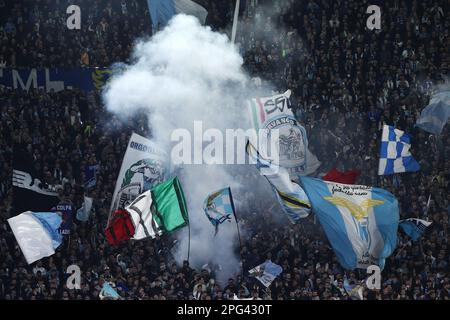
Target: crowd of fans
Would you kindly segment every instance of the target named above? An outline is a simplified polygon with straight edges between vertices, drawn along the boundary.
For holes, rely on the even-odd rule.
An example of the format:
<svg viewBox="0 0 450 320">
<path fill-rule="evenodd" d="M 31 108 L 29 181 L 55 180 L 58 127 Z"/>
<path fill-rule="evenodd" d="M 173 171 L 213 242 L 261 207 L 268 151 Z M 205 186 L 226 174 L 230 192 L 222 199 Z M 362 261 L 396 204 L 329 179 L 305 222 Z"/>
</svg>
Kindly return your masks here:
<svg viewBox="0 0 450 320">
<path fill-rule="evenodd" d="M 359 284 L 368 275 L 363 271 L 348 272 L 342 269 L 318 223 L 311 217 L 301 224 L 276 223 L 270 202 L 254 199 L 254 209 L 241 217 L 249 227 L 240 252 L 244 273 L 221 283 L 216 282 L 216 266 L 211 265 L 195 270 L 186 262 L 179 267 L 170 253 L 173 239 L 169 236 L 152 240 L 130 241 L 118 247 L 111 247 L 105 241 L 104 232 L 117 173 L 132 130 L 140 135 L 149 136 L 151 132 L 144 115 L 135 114 L 128 120 L 119 119 L 105 109 L 98 92 L 85 93 L 72 89 L 55 93 L 31 89 L 27 92 L 0 88 L 0 299 L 98 299 L 104 281 L 112 282 L 123 299 L 233 299 L 235 293 L 238 297 L 309 300 L 314 299 L 351 299 L 344 289 L 344 276 L 350 284 Z M 366 24 L 368 3 L 354 0 L 263 1 L 247 0 L 241 15 L 237 43 L 244 57 L 245 68 L 251 75 L 270 80 L 279 90 L 292 89 L 294 110 L 308 130 L 310 149 L 322 162 L 321 173 L 335 165 L 340 169 L 358 169 L 363 172 L 356 183 L 386 188 L 399 199 L 401 219 L 416 217 L 433 221 L 421 241 L 413 242 L 400 230 L 396 251 L 386 260 L 380 290 L 363 289 L 364 299 L 425 300 L 450 299 L 449 230 L 450 132 L 448 124 L 440 136 L 434 136 L 414 127 L 417 117 L 429 100 L 432 84 L 443 83 L 450 66 L 450 49 L 448 2 L 443 0 L 382 1 L 381 30 L 368 30 Z M 83 29 L 73 32 L 64 31 L 68 1 L 14 2 L 0 0 L 0 62 L 2 66 L 19 68 L 40 67 L 78 67 L 83 65 L 106 66 L 129 58 L 134 38 L 152 33 L 146 1 L 77 1 L 82 9 Z M 65 185 L 62 197 L 78 208 L 82 206 L 86 165 L 99 165 L 96 186 L 87 192 L 95 200 L 88 223 L 75 220 L 70 234 L 53 256 L 28 266 L 6 221 L 12 213 L 12 155 L 14 142 L 26 146 L 40 175 L 47 183 Z M 383 121 L 412 134 L 412 154 L 422 165 L 419 172 L 384 176 L 377 176 L 380 129 Z M 200 1 L 208 10 L 207 24 L 220 31 L 229 30 L 234 3 L 222 4 L 212 1 Z M 267 290 L 245 272 L 269 258 L 283 267 L 283 272 Z M 80 290 L 69 290 L 66 286 L 66 268 L 75 263 L 83 270 Z"/>
</svg>

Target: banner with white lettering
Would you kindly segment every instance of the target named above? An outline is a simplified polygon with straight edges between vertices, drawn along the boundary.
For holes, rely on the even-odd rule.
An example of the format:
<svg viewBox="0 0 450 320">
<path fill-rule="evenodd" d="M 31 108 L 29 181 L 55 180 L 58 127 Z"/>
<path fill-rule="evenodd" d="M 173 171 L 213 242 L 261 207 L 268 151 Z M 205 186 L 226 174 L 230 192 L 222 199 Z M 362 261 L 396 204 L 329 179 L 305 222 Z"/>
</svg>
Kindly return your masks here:
<svg viewBox="0 0 450 320">
<path fill-rule="evenodd" d="M 137 134 L 133 133 L 129 141 L 128 145 L 117 180 L 110 210 L 110 214 L 118 209 L 122 209 L 129 205 L 137 196 L 153 187 L 153 186 L 162 182 L 168 178 L 169 166 L 168 167 L 169 160 L 167 154 L 159 147 L 148 139 Z"/>
<path fill-rule="evenodd" d="M 278 151 L 278 156 L 274 158 L 274 163 L 287 169 L 292 179 L 296 180 L 298 175 L 308 175 L 317 170 L 320 165 L 320 161 L 308 150 L 308 141 L 305 128 L 299 123 L 292 112 L 290 100 L 291 90 L 287 90 L 286 92 L 272 96 L 266 97 L 256 97 L 248 101 L 248 109 L 250 121 L 252 125 L 256 130 L 263 129 L 268 129 L 268 136 L 270 136 L 272 130 L 275 129 L 279 130 L 279 136 L 276 144 Z M 272 154 L 277 150 L 271 150 Z M 264 150 L 257 150 L 260 152 Z"/>
<path fill-rule="evenodd" d="M 21 90 L 28 91 L 31 89 L 43 89 L 47 92 L 53 91 L 56 92 L 66 89 L 71 89 L 75 88 L 84 91 L 100 90 L 114 73 L 120 71 L 121 66 L 109 68 L 78 68 L 66 69 L 46 68 L 40 69 L 36 68 L 28 69 L 24 69 L 0 68 L 0 87 L 4 87 L 15 90 Z"/>
</svg>

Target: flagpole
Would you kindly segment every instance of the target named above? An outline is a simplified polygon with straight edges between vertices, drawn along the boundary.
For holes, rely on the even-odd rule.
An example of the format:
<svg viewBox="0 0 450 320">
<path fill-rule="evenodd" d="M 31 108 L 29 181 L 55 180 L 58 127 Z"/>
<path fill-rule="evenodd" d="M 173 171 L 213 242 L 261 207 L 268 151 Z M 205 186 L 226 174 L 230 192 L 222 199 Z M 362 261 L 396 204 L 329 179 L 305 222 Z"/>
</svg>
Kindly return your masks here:
<svg viewBox="0 0 450 320">
<path fill-rule="evenodd" d="M 236 0 L 236 4 L 234 14 L 234 16 L 232 28 L 231 42 L 234 43 L 235 43 L 236 32 L 237 30 L 238 18 L 239 12 L 240 0 Z"/>
<path fill-rule="evenodd" d="M 187 260 L 189 264 L 190 252 L 190 246 L 191 236 L 191 232 L 190 219 L 188 218 L 189 219 L 188 228 L 188 247 Z M 189 214 L 188 212 L 188 216 L 189 218 Z"/>
<path fill-rule="evenodd" d="M 235 219 L 236 223 L 237 230 L 239 243 L 239 253 L 241 261 L 241 271 L 242 279 L 244 276 L 243 264 L 242 253 L 242 244 L 241 239 L 239 226 L 233 199 L 230 186 L 228 189 L 230 197 L 230 201 Z"/>
</svg>

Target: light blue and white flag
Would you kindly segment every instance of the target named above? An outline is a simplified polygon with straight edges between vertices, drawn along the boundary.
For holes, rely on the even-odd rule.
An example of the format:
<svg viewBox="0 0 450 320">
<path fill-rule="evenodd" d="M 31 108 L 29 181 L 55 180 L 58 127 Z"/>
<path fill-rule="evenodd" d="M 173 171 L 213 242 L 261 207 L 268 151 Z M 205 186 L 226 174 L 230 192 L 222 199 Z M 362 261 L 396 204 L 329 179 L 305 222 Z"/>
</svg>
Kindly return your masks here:
<svg viewBox="0 0 450 320">
<path fill-rule="evenodd" d="M 277 154 L 275 163 L 280 166 L 286 168 L 292 179 L 296 179 L 298 175 L 309 175 L 313 173 L 320 167 L 321 163 L 313 153 L 311 153 L 308 147 L 308 140 L 306 130 L 297 120 L 292 112 L 290 98 L 291 94 L 291 90 L 287 90 L 286 92 L 272 96 L 266 97 L 258 97 L 248 100 L 247 105 L 249 124 L 256 130 L 264 129 L 268 131 L 268 137 L 272 136 L 272 131 L 278 131 L 278 136 L 276 142 L 276 149 L 270 151 Z M 260 152 L 264 151 L 258 146 Z"/>
<path fill-rule="evenodd" d="M 82 206 L 82 207 L 77 210 L 76 218 L 80 221 L 86 222 L 87 220 L 88 222 L 89 217 L 93 202 L 93 198 L 84 196 L 84 202 Z"/>
<path fill-rule="evenodd" d="M 34 212 L 28 211 L 8 219 L 8 222 L 26 260 L 28 264 L 30 264 L 44 257 L 52 256 L 56 250 L 62 242 L 62 236 L 58 230 L 62 222 L 61 216 L 55 212 Z"/>
<path fill-rule="evenodd" d="M 250 270 L 249 271 L 250 276 L 254 276 L 257 279 L 267 288 L 270 286 L 274 279 L 282 273 L 283 269 L 281 266 L 274 263 L 270 260 L 268 260 L 263 263 L 257 266 Z"/>
<path fill-rule="evenodd" d="M 423 234 L 425 232 L 426 228 L 432 224 L 432 222 L 426 221 L 421 219 L 413 218 L 408 218 L 410 219 L 401 220 L 399 224 L 400 226 L 407 235 L 412 238 L 413 241 L 417 241 Z"/>
<path fill-rule="evenodd" d="M 311 203 L 313 212 L 317 215 L 330 243 L 334 250 L 340 263 L 345 269 L 366 268 L 373 263 L 383 269 L 385 260 L 394 250 L 396 246 L 399 215 L 398 201 L 392 194 L 385 190 L 378 188 L 360 185 L 350 185 L 330 182 L 308 177 L 300 177 L 301 183 Z"/>
<path fill-rule="evenodd" d="M 217 235 L 219 225 L 226 221 L 231 221 L 233 215 L 235 218 L 235 211 L 231 191 L 232 190 L 228 187 L 217 191 L 209 195 L 205 200 L 203 208 L 206 215 L 209 220 L 215 228 Z"/>
<path fill-rule="evenodd" d="M 192 0 L 147 0 L 147 2 L 152 22 L 153 30 L 157 30 L 161 27 L 164 27 L 173 16 L 180 13 L 183 13 L 187 15 L 192 15 L 198 18 L 201 23 L 204 24 L 208 13 L 206 9 Z"/>
<path fill-rule="evenodd" d="M 286 169 L 275 164 L 269 160 L 264 159 L 258 152 L 250 142 L 248 142 L 246 148 L 248 155 L 256 161 L 256 166 L 260 171 L 263 176 L 267 179 L 275 193 L 277 199 L 292 224 L 298 223 L 300 219 L 305 218 L 309 215 L 311 208 L 310 202 L 305 192 L 298 184 L 293 181 L 291 181 L 289 173 Z"/>
<path fill-rule="evenodd" d="M 422 111 L 420 117 L 417 119 L 416 126 L 430 133 L 437 135 L 441 134 L 443 128 L 448 121 L 450 117 L 450 90 L 448 90 L 439 92 L 431 97 L 430 102 Z"/>
<path fill-rule="evenodd" d="M 420 165 L 412 156 L 410 152 L 410 136 L 403 131 L 388 125 L 383 125 L 382 137 L 380 149 L 380 158 L 379 162 L 378 175 L 388 175 L 396 173 L 409 172 L 414 172 L 420 170 Z"/>
<path fill-rule="evenodd" d="M 101 300 L 105 299 L 109 299 L 116 300 L 121 298 L 119 294 L 117 292 L 109 283 L 105 281 L 103 285 L 102 289 L 99 294 L 99 296 Z"/>
</svg>

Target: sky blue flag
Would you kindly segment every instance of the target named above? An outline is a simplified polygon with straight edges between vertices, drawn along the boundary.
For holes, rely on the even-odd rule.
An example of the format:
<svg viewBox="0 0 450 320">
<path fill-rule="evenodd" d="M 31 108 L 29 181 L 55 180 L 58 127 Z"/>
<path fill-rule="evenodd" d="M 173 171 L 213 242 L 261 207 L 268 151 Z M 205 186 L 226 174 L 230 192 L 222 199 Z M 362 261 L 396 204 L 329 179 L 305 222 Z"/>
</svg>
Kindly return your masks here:
<svg viewBox="0 0 450 320">
<path fill-rule="evenodd" d="M 200 5 L 193 1 L 189 0 L 147 0 L 147 2 L 152 22 L 154 32 L 164 27 L 173 16 L 179 13 L 183 13 L 197 17 L 202 24 L 204 24 L 206 19 L 207 14 L 207 10 Z"/>
<path fill-rule="evenodd" d="M 62 236 L 59 231 L 60 226 L 62 222 L 62 219 L 60 215 L 54 212 L 32 212 L 33 217 L 35 217 L 42 225 L 52 239 L 53 249 L 57 249 L 62 242 Z"/>
<path fill-rule="evenodd" d="M 269 287 L 273 280 L 282 273 L 283 269 L 281 266 L 274 263 L 270 260 L 268 260 L 263 263 L 257 266 L 250 270 L 249 269 L 249 273 L 252 277 L 253 276 L 259 280 L 265 287 Z"/>
<path fill-rule="evenodd" d="M 419 118 L 417 119 L 416 126 L 428 132 L 436 135 L 440 135 L 442 131 L 450 116 L 450 90 L 449 90 L 439 92 L 431 97 L 430 103 L 423 109 Z"/>
<path fill-rule="evenodd" d="M 426 221 L 421 219 L 413 218 L 408 218 L 410 219 L 401 220 L 399 225 L 403 230 L 413 241 L 417 241 L 423 234 L 425 232 L 426 228 L 432 224 L 432 222 Z"/>
<path fill-rule="evenodd" d="M 384 125 L 383 128 L 380 150 L 380 158 L 379 162 L 378 175 L 388 175 L 396 173 L 409 172 L 414 172 L 420 170 L 420 165 L 412 156 L 409 150 L 411 146 L 410 140 L 410 136 L 403 131 L 395 128 L 392 126 Z"/>
<path fill-rule="evenodd" d="M 120 296 L 117 292 L 109 283 L 105 281 L 99 295 L 102 300 L 106 298 L 116 300 L 120 298 Z"/>
<path fill-rule="evenodd" d="M 371 265 L 378 265 L 380 269 L 384 268 L 385 259 L 393 252 L 396 246 L 399 217 L 398 201 L 392 194 L 385 190 L 378 188 L 360 185 L 349 185 L 326 181 L 320 179 L 301 176 L 300 181 L 311 203 L 313 212 L 317 215 L 330 243 L 333 248 L 342 267 L 351 270 L 358 268 L 364 269 Z"/>
<path fill-rule="evenodd" d="M 216 235 L 217 233 L 219 225 L 226 221 L 231 221 L 231 217 L 235 215 L 235 211 L 231 191 L 232 190 L 228 187 L 219 190 L 211 194 L 206 198 L 203 208 L 206 215 L 209 220 L 216 229 Z"/>
</svg>

